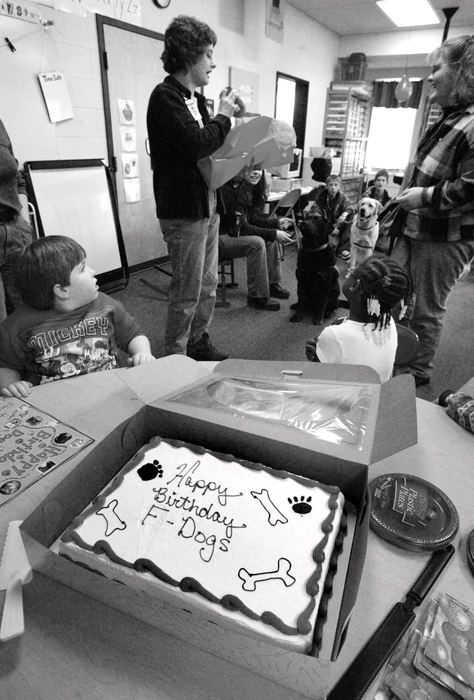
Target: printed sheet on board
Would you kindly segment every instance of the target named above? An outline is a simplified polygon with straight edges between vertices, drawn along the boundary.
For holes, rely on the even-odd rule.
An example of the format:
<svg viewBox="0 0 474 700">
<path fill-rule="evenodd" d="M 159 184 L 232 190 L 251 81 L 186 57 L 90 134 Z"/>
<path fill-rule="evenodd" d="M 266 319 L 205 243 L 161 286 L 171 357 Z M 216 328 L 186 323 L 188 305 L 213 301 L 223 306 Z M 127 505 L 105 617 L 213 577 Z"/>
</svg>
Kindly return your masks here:
<svg viewBox="0 0 474 700">
<path fill-rule="evenodd" d="M 14 398 L 0 398 L 0 506 L 13 498 L 52 470 L 59 466 L 75 455 L 86 446 L 92 443 L 93 439 L 24 401 Z"/>
</svg>

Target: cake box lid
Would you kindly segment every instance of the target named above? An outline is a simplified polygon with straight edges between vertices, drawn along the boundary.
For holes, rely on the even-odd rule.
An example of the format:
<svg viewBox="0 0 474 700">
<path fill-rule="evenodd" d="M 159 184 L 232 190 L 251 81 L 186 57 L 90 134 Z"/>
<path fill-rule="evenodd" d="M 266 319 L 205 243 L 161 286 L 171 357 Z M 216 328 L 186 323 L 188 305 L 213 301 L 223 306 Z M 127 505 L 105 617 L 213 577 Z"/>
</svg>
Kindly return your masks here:
<svg viewBox="0 0 474 700">
<path fill-rule="evenodd" d="M 446 494 L 429 482 L 409 474 L 392 473 L 379 476 L 369 483 L 371 506 L 369 524 L 372 530 L 381 537 L 397 546 L 414 551 L 432 551 L 444 548 L 455 536 L 459 526 L 459 518 L 455 506 Z"/>
<path fill-rule="evenodd" d="M 195 381 L 176 392 L 161 395 L 152 405 L 163 406 L 191 417 L 245 432 L 251 432 L 279 441 L 284 445 L 292 443 L 306 448 L 331 460 L 366 467 L 417 442 L 415 387 L 413 378 L 408 375 L 400 375 L 382 384 L 376 371 L 366 366 L 285 361 L 252 361 L 231 359 L 219 363 L 207 377 Z M 285 392 L 285 388 L 295 389 L 296 396 L 289 399 L 299 407 L 301 397 L 304 401 L 313 390 L 312 401 L 296 416 L 287 417 L 285 404 L 282 410 L 283 418 L 269 419 L 269 415 L 259 415 L 256 409 L 252 415 L 218 400 L 208 399 L 219 394 L 219 383 L 222 389 L 221 396 L 226 395 L 226 390 L 231 383 L 240 381 L 255 386 L 267 382 L 267 396 L 258 397 L 265 409 L 271 393 Z M 349 419 L 338 423 L 339 415 L 327 431 L 308 430 L 307 426 L 320 409 L 323 415 L 328 405 L 320 397 L 329 395 L 331 391 L 338 392 L 348 407 Z M 351 434 L 354 415 L 358 433 Z M 346 434 L 340 439 L 332 439 L 338 431 Z M 364 414 L 360 420 L 361 410 Z"/>
</svg>

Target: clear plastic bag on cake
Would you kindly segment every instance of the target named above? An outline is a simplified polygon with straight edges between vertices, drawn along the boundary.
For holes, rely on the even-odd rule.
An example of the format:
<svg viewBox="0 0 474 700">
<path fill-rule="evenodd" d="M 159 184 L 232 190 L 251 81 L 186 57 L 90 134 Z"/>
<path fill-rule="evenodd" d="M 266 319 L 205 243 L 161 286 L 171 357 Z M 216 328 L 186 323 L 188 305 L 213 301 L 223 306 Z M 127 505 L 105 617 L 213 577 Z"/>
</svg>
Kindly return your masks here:
<svg viewBox="0 0 474 700">
<path fill-rule="evenodd" d="M 170 398 L 172 402 L 229 413 L 242 418 L 249 417 L 279 423 L 305 432 L 321 440 L 335 444 L 345 444 L 361 449 L 365 435 L 369 408 L 373 390 L 368 386 L 348 384 L 339 384 L 303 379 L 287 380 L 221 377 L 215 380 L 189 389 Z"/>
</svg>

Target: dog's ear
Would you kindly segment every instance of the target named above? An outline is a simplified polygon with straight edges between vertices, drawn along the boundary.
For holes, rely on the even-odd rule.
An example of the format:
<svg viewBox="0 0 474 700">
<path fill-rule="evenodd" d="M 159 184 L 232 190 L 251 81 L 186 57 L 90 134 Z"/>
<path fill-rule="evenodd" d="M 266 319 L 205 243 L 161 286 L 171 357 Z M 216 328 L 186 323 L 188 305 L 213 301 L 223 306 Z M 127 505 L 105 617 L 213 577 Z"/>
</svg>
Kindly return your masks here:
<svg viewBox="0 0 474 700">
<path fill-rule="evenodd" d="M 383 208 L 383 206 L 381 202 L 377 200 L 376 215 L 378 216 L 382 210 Z"/>
</svg>

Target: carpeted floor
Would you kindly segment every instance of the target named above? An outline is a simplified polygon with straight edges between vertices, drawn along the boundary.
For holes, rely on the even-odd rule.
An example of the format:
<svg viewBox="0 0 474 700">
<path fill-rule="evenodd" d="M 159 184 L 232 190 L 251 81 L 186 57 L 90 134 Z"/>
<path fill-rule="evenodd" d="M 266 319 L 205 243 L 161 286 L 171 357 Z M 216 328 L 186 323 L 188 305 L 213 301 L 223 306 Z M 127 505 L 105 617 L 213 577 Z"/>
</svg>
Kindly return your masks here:
<svg viewBox="0 0 474 700">
<path fill-rule="evenodd" d="M 245 259 L 235 260 L 237 288 L 227 290 L 227 297 L 231 304 L 228 308 L 216 308 L 210 334 L 212 342 L 220 349 L 229 353 L 232 358 L 263 360 L 305 360 L 305 342 L 314 335 L 315 327 L 309 322 L 295 324 L 289 322 L 290 312 L 289 305 L 296 300 L 296 282 L 295 275 L 296 251 L 292 246 L 286 252 L 283 267 L 283 285 L 291 291 L 290 300 L 281 302 L 280 312 L 260 311 L 248 308 L 246 304 L 247 293 Z M 435 369 L 430 384 L 417 388 L 417 396 L 434 401 L 444 389 L 456 389 L 474 376 L 474 326 L 473 319 L 474 297 L 474 270 L 460 282 L 450 296 L 442 341 L 437 355 Z M 166 293 L 170 278 L 154 267 L 131 276 L 127 287 L 113 294 L 139 319 L 145 332 L 150 339 L 155 357 L 164 356 L 163 338 L 167 307 Z M 333 318 L 346 315 L 348 310 L 341 308 Z"/>
</svg>

